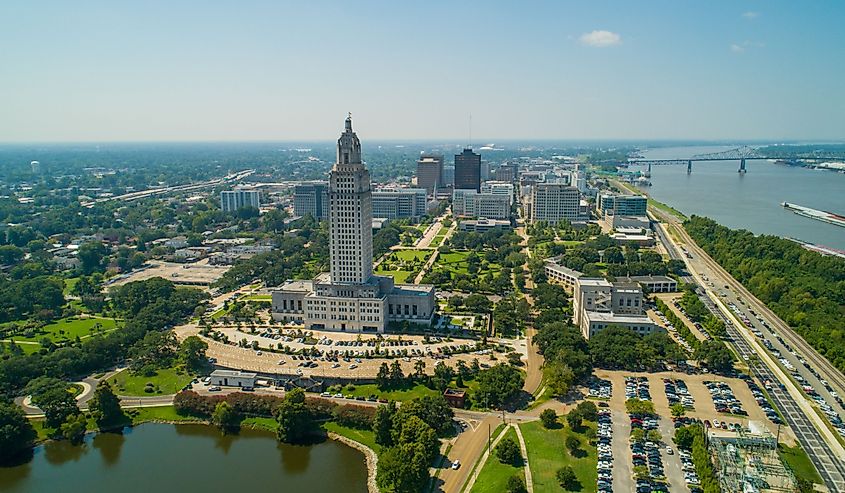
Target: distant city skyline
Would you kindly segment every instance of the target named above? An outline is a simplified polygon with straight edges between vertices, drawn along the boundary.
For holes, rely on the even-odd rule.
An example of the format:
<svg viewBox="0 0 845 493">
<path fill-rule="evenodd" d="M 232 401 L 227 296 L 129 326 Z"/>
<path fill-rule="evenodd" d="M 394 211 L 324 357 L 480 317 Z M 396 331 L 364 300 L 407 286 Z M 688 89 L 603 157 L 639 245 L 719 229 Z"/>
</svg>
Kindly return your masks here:
<svg viewBox="0 0 845 493">
<path fill-rule="evenodd" d="M 688 140 L 842 141 L 845 137 L 845 62 L 845 34 L 839 25 L 845 14 L 843 2 L 725 1 L 690 4 L 675 2 L 434 2 L 403 4 L 371 1 L 288 4 L 252 1 L 221 5 L 195 1 L 128 4 L 99 1 L 82 3 L 10 1 L 0 5 L 0 17 L 7 19 L 0 40 L 0 142 L 329 141 L 336 132 L 336 121 L 350 110 L 367 142 L 414 141 L 470 142 L 470 113 L 474 147 L 497 141 L 623 141 Z"/>
</svg>

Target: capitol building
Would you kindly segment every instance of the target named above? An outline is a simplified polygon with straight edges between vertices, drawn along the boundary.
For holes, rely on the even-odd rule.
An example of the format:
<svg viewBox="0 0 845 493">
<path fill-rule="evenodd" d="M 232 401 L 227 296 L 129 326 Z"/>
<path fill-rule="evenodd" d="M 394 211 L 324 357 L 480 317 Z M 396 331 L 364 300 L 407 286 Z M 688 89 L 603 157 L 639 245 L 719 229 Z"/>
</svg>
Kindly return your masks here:
<svg viewBox="0 0 845 493">
<path fill-rule="evenodd" d="M 337 157 L 329 178 L 329 216 L 330 272 L 322 273 L 312 280 L 289 281 L 272 293 L 272 317 L 277 320 L 302 324 L 308 329 L 356 332 L 383 332 L 389 323 L 405 321 L 426 325 L 430 325 L 437 306 L 432 285 L 394 284 L 393 277 L 373 275 L 372 218 L 372 197 L 370 175 L 362 161 L 360 141 L 353 130 L 351 116 L 346 119 L 344 130 L 337 142 Z"/>
</svg>

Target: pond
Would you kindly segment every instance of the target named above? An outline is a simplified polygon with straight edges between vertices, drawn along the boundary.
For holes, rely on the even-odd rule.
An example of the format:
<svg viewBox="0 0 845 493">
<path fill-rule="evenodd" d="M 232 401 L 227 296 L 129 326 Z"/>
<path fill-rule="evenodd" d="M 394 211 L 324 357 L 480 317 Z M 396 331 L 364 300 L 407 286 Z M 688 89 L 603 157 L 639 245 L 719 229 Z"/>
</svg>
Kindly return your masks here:
<svg viewBox="0 0 845 493">
<path fill-rule="evenodd" d="M 66 442 L 49 442 L 34 449 L 32 459 L 20 465 L 0 468 L 0 491 L 7 493 L 55 492 L 76 491 L 84 492 L 113 491 L 122 493 L 177 492 L 250 492 L 273 491 L 309 492 L 342 491 L 346 493 L 366 492 L 367 474 L 364 456 L 358 451 L 338 442 L 330 440 L 307 446 L 296 446 L 278 443 L 271 433 L 254 430 L 243 430 L 237 435 L 224 436 L 215 428 L 203 425 L 146 424 L 117 433 L 105 433 L 87 436 L 83 445 L 72 445 Z"/>
</svg>

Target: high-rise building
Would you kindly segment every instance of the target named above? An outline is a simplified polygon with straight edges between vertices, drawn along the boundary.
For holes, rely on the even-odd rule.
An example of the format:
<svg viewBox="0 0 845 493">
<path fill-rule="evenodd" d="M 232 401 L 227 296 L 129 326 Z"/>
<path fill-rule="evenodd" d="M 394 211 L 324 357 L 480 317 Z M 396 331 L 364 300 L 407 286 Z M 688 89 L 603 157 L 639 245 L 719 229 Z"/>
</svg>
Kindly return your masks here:
<svg viewBox="0 0 845 493">
<path fill-rule="evenodd" d="M 511 211 L 512 197 L 505 194 L 488 192 L 482 193 L 469 189 L 455 189 L 453 192 L 453 198 L 452 209 L 455 216 L 468 218 L 475 217 L 481 217 L 491 219 L 510 219 L 511 215 Z"/>
<path fill-rule="evenodd" d="M 313 182 L 296 185 L 294 189 L 294 214 L 297 216 L 304 216 L 310 214 L 315 218 L 320 220 L 327 219 L 329 214 L 329 196 L 328 192 L 329 188 L 327 182 Z"/>
<path fill-rule="evenodd" d="M 491 175 L 491 169 L 489 161 L 482 160 L 480 166 L 480 178 L 481 182 L 489 180 Z"/>
<path fill-rule="evenodd" d="M 480 192 L 481 178 L 481 156 L 475 153 L 469 148 L 465 148 L 461 154 L 455 155 L 455 168 L 454 189 L 473 189 Z"/>
<path fill-rule="evenodd" d="M 407 321 L 418 324 L 430 324 L 437 307 L 434 294 L 434 287 L 429 285 L 395 285 L 393 277 L 373 275 L 373 252 L 372 239 L 373 197 L 369 173 L 362 161 L 360 141 L 353 131 L 351 116 L 345 121 L 345 128 L 337 143 L 337 160 L 330 173 L 329 186 L 329 238 L 330 272 L 320 274 L 312 280 L 289 281 L 272 293 L 272 316 L 277 320 L 300 323 L 310 330 L 332 330 L 362 332 L 383 332 L 389 322 Z"/>
<path fill-rule="evenodd" d="M 221 209 L 225 212 L 234 212 L 244 207 L 252 207 L 256 209 L 260 207 L 260 195 L 258 191 L 252 190 L 235 189 L 235 190 L 221 192 Z"/>
<path fill-rule="evenodd" d="M 452 165 L 444 165 L 443 172 L 443 183 L 444 187 L 454 187 L 455 181 L 455 167 Z"/>
<path fill-rule="evenodd" d="M 497 168 L 494 174 L 495 181 L 511 182 L 515 182 L 518 176 L 518 163 L 514 162 L 509 162 L 501 165 Z"/>
<path fill-rule="evenodd" d="M 425 188 L 383 188 L 372 191 L 373 216 L 377 218 L 397 219 L 402 218 L 420 218 L 426 214 L 426 200 L 427 194 Z"/>
<path fill-rule="evenodd" d="M 588 192 L 587 188 L 586 173 L 581 167 L 580 163 L 576 162 L 575 166 L 574 175 L 574 184 L 580 193 L 585 194 Z"/>
<path fill-rule="evenodd" d="M 488 193 L 498 195 L 503 195 L 509 197 L 511 205 L 513 201 L 515 189 L 513 183 L 494 181 L 487 181 L 482 184 L 481 189 L 482 194 Z"/>
<path fill-rule="evenodd" d="M 574 221 L 582 219 L 579 213 L 580 207 L 580 195 L 577 189 L 563 183 L 538 183 L 532 186 L 529 211 L 530 222 L 546 221 L 550 223 L 556 223 L 562 220 Z"/>
<path fill-rule="evenodd" d="M 433 193 L 436 188 L 442 188 L 445 184 L 443 178 L 443 173 L 444 159 L 443 155 L 431 154 L 423 154 L 417 161 L 417 186 L 424 189 L 429 193 Z"/>
</svg>

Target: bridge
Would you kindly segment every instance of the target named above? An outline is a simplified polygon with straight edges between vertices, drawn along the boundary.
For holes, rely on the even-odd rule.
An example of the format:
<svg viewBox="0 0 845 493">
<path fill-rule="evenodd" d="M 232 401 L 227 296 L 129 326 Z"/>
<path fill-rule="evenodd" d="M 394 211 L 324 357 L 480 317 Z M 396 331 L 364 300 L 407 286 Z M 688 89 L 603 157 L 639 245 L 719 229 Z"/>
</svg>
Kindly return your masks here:
<svg viewBox="0 0 845 493">
<path fill-rule="evenodd" d="M 659 159 L 637 158 L 631 158 L 626 161 L 630 164 L 635 164 L 648 165 L 648 174 L 650 175 L 652 165 L 686 164 L 688 173 L 692 173 L 692 162 L 697 161 L 705 162 L 708 161 L 740 161 L 738 172 L 742 174 L 746 172 L 746 162 L 750 160 L 789 159 L 789 160 L 808 159 L 828 159 L 845 161 L 845 156 L 827 153 L 804 155 L 776 156 L 778 155 L 764 155 L 759 152 L 757 148 L 749 146 L 742 146 L 736 148 L 718 152 L 694 155 L 689 158 Z"/>
</svg>

